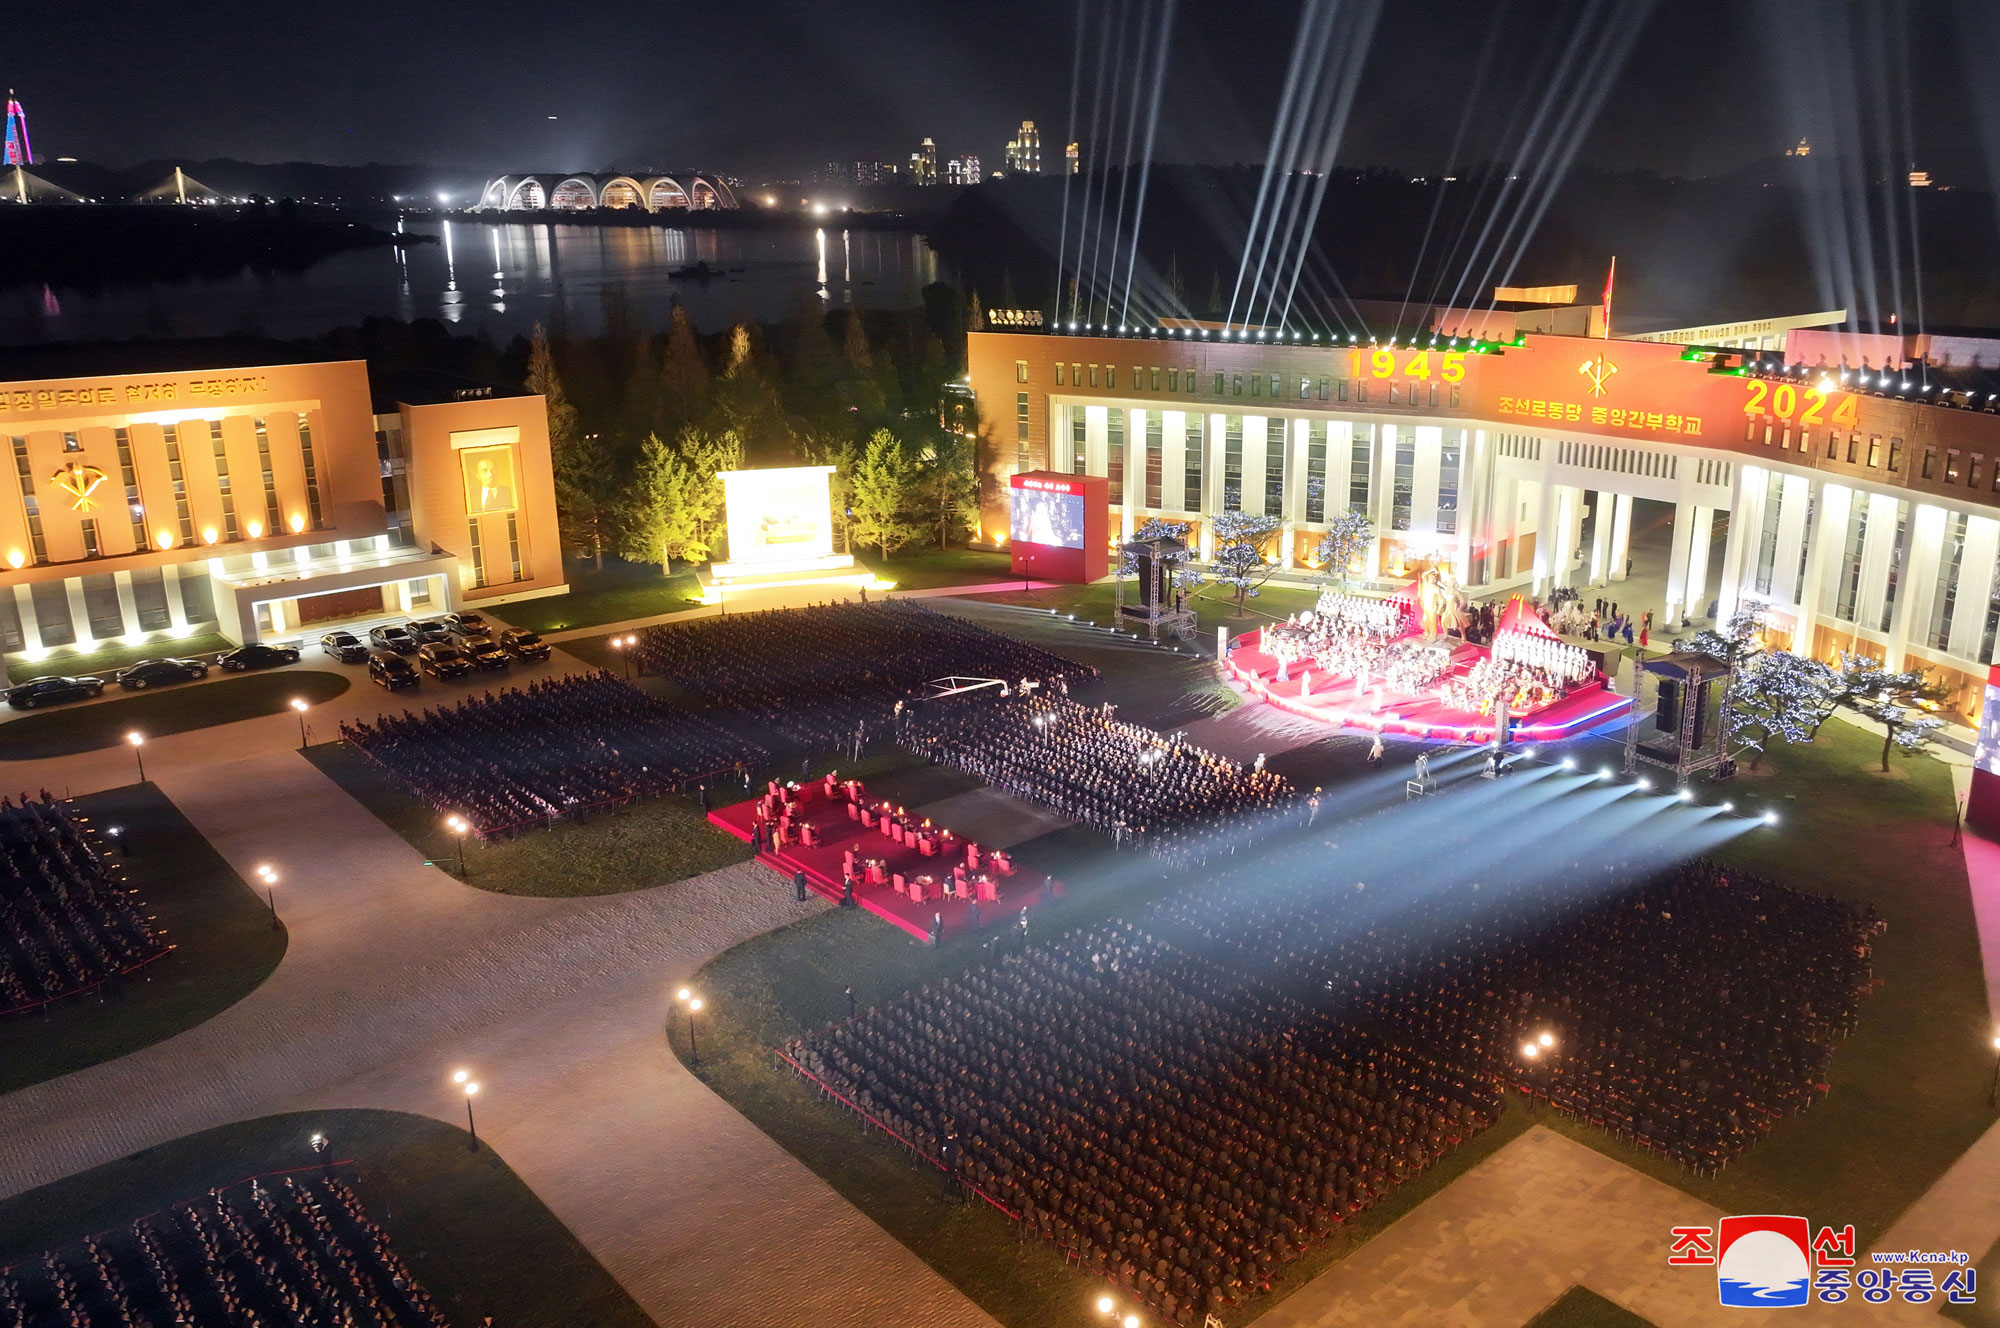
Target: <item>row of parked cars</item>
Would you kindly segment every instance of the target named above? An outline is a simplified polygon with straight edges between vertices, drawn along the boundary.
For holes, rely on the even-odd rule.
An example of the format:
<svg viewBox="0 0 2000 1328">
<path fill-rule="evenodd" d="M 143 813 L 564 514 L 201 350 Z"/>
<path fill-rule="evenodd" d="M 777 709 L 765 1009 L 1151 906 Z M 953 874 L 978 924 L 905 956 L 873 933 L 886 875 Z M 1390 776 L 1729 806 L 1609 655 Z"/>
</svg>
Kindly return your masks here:
<svg viewBox="0 0 2000 1328">
<path fill-rule="evenodd" d="M 516 661 L 546 661 L 552 650 L 534 631 L 510 627 L 496 633 L 480 613 L 467 611 L 401 624 L 381 625 L 369 630 L 367 644 L 350 632 L 334 632 L 320 638 L 321 649 L 344 663 L 366 662 L 370 679 L 389 690 L 418 685 L 425 674 L 443 682 L 476 672 L 506 670 Z"/>
<path fill-rule="evenodd" d="M 495 632 L 480 613 L 464 612 L 370 629 L 366 641 L 349 631 L 331 631 L 318 638 L 321 651 L 344 664 L 366 663 L 369 679 L 390 690 L 419 685 L 423 673 L 442 681 L 462 677 L 479 670 L 505 670 L 515 661 L 546 661 L 551 649 L 534 631 L 510 628 Z M 144 660 L 105 676 L 47 676 L 6 689 L 3 696 L 10 708 L 26 709 L 99 696 L 112 682 L 129 691 L 205 678 L 213 667 L 234 673 L 295 663 L 302 657 L 300 646 L 251 643 L 212 657 L 166 657 Z"/>
</svg>

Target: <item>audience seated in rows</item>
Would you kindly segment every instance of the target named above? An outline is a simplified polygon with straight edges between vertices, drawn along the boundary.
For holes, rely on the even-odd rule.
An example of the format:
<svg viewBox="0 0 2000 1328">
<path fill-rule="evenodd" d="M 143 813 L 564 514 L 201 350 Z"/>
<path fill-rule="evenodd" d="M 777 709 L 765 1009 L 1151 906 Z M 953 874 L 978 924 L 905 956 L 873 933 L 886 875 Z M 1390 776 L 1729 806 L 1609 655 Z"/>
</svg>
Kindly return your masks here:
<svg viewBox="0 0 2000 1328">
<path fill-rule="evenodd" d="M 649 696 L 606 673 L 533 681 L 526 686 L 468 698 L 448 707 L 341 726 L 339 734 L 441 814 L 463 815 L 482 838 L 549 824 L 554 820 L 679 790 L 765 761 L 767 752 L 696 715 Z"/>
<path fill-rule="evenodd" d="M 38 801 L 23 793 L 19 804 L 0 796 L 0 1014 L 37 1008 L 56 998 L 100 987 L 170 951 L 170 947 L 105 851 L 88 819 L 44 790 Z"/>
</svg>

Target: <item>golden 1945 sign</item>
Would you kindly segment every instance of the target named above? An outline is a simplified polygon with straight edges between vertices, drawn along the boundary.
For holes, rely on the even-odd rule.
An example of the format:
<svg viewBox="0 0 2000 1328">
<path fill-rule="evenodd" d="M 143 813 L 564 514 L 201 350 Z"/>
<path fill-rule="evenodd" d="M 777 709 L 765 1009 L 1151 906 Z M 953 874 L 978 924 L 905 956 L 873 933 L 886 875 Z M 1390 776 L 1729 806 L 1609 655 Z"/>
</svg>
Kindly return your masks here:
<svg viewBox="0 0 2000 1328">
<path fill-rule="evenodd" d="M 190 400 L 204 400 L 261 394 L 267 390 L 267 377 L 261 374 L 244 376 L 132 382 L 118 385 L 28 390 L 0 390 L 0 415 L 37 413 L 102 406 L 127 407 Z"/>
</svg>

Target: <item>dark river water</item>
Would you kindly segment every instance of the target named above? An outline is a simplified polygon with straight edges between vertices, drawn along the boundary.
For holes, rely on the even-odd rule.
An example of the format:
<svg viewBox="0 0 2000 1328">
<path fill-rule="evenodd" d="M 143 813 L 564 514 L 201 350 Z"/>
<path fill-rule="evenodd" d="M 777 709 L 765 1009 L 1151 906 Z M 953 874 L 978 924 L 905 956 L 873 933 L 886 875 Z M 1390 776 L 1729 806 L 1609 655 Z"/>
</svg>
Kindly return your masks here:
<svg viewBox="0 0 2000 1328">
<path fill-rule="evenodd" d="M 0 343 L 161 335 L 202 336 L 252 332 L 286 339 L 311 335 L 372 316 L 439 319 L 469 334 L 485 328 L 500 344 L 547 318 L 559 298 L 581 331 L 599 325 L 602 290 L 618 285 L 653 328 L 664 328 L 672 300 L 679 298 L 701 331 L 715 331 L 740 321 L 777 321 L 809 293 L 829 307 L 891 308 L 918 304 L 922 287 L 945 274 L 923 237 L 905 232 L 822 230 L 752 231 L 445 222 L 430 218 L 407 223 L 410 230 L 439 236 L 439 243 L 352 251 L 331 257 L 298 274 L 262 274 L 121 286 L 96 292 L 58 286 L 0 291 Z M 671 270 L 700 262 L 728 271 L 709 280 L 675 279 Z"/>
</svg>

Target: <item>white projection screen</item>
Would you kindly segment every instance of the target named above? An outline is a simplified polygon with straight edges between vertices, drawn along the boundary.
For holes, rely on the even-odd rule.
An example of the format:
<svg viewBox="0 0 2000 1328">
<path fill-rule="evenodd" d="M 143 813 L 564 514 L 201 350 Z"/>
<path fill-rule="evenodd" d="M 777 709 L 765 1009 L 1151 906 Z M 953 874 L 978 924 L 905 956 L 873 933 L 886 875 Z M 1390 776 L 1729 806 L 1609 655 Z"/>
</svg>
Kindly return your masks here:
<svg viewBox="0 0 2000 1328">
<path fill-rule="evenodd" d="M 730 563 L 741 566 L 827 558 L 833 553 L 830 495 L 831 465 L 722 472 Z"/>
</svg>

